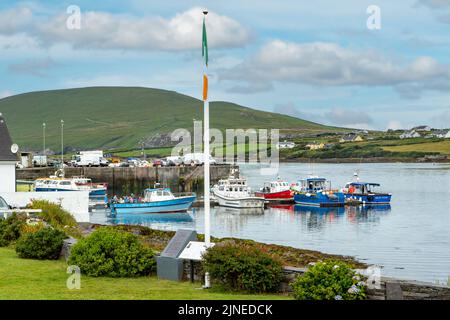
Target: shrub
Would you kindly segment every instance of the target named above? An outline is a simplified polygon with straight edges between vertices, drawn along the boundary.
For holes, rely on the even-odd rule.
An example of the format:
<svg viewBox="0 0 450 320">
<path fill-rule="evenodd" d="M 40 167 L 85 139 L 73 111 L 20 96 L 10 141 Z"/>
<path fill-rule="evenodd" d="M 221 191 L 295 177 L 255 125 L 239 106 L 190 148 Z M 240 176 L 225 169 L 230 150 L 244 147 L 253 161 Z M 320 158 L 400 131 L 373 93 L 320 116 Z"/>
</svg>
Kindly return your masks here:
<svg viewBox="0 0 450 320">
<path fill-rule="evenodd" d="M 20 231 L 21 235 L 28 233 L 35 233 L 45 228 L 46 226 L 44 223 L 40 222 L 39 222 L 35 224 L 30 224 L 26 223 L 21 226 Z"/>
<path fill-rule="evenodd" d="M 139 241 L 137 236 L 129 233 L 117 230 L 111 227 L 101 227 L 85 238 L 78 241 L 72 248 L 69 263 L 80 267 L 82 273 L 91 276 L 97 276 L 123 277 L 147 275 L 154 271 L 156 263 L 154 258 L 154 254 L 152 250 L 143 246 Z"/>
<path fill-rule="evenodd" d="M 226 241 L 208 249 L 204 256 L 203 266 L 205 271 L 209 272 L 213 280 L 217 281 L 229 289 L 236 290 L 242 290 L 250 292 L 269 292 L 276 291 L 278 288 L 283 276 L 282 269 L 282 263 L 271 255 L 255 247 L 244 244 L 238 245 L 232 241 Z"/>
<path fill-rule="evenodd" d="M 360 276 L 345 263 L 337 261 L 329 260 L 328 261 L 320 262 L 309 268 L 307 272 L 303 275 L 298 277 L 292 284 L 295 299 L 304 300 L 361 300 L 366 298 L 365 285 Z"/>
<path fill-rule="evenodd" d="M 44 260 L 51 260 L 58 259 L 63 245 L 63 241 L 67 236 L 61 231 L 48 227 L 46 227 L 34 232 L 28 233 L 24 233 L 17 242 L 16 247 L 16 251 L 20 258 L 24 258 Z"/>
<path fill-rule="evenodd" d="M 26 215 L 14 213 L 6 219 L 0 219 L 0 247 L 8 246 L 11 243 L 15 241 L 20 238 L 21 230 L 22 226 L 26 224 Z"/>
<path fill-rule="evenodd" d="M 81 237 L 81 233 L 79 229 L 78 230 L 78 225 L 74 217 L 68 212 L 63 209 L 60 205 L 50 202 L 46 200 L 33 200 L 28 206 L 29 208 L 36 209 L 40 209 L 43 211 L 36 215 L 41 218 L 53 227 L 62 231 L 74 237 L 79 238 Z"/>
</svg>

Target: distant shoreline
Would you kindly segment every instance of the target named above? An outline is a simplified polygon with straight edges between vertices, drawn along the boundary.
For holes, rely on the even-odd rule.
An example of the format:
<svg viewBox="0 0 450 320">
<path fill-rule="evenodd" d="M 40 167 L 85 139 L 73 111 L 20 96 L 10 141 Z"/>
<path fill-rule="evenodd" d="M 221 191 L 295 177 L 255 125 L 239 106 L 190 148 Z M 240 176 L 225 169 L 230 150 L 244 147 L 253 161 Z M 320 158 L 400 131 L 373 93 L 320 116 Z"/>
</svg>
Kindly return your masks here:
<svg viewBox="0 0 450 320">
<path fill-rule="evenodd" d="M 333 164 L 346 163 L 450 163 L 450 159 L 441 159 L 433 161 L 431 160 L 421 161 L 417 159 L 413 158 L 362 158 L 364 159 L 358 158 L 342 158 L 320 159 L 301 158 L 293 159 L 288 159 L 284 158 L 280 159 L 280 163 L 329 163 Z"/>
</svg>

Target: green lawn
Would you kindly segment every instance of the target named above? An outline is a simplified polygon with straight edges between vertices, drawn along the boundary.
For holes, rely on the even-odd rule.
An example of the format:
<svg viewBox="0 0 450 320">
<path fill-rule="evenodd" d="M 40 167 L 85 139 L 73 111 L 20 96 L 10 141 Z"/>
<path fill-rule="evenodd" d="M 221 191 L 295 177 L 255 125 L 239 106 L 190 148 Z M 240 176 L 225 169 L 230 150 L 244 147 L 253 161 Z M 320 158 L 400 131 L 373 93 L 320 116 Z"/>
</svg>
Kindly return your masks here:
<svg viewBox="0 0 450 320">
<path fill-rule="evenodd" d="M 13 248 L 0 248 L 0 299 L 160 299 L 167 300 L 180 299 L 205 300 L 224 299 L 228 300 L 239 299 L 271 300 L 280 299 L 290 299 L 290 297 L 281 295 L 250 295 L 225 293 L 214 289 L 202 290 L 200 283 L 178 282 L 159 280 L 155 277 L 125 278 L 96 278 L 81 276 L 81 289 L 67 290 L 66 282 L 69 275 L 66 272 L 67 265 L 63 260 L 55 261 L 43 261 L 23 259 L 18 258 Z"/>
<path fill-rule="evenodd" d="M 416 151 L 423 152 L 438 152 L 442 154 L 450 155 L 450 140 L 446 140 L 442 141 L 422 143 L 394 146 L 389 146 L 383 147 L 384 150 L 398 152 L 412 152 Z"/>
</svg>

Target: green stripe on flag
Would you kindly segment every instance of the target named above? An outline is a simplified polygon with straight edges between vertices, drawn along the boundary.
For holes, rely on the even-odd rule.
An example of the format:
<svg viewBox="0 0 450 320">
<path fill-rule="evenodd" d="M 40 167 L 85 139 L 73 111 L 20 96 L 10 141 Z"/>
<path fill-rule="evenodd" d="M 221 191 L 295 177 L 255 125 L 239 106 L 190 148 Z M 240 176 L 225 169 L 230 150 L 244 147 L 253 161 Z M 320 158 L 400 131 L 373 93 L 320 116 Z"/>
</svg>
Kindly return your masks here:
<svg viewBox="0 0 450 320">
<path fill-rule="evenodd" d="M 203 27 L 202 44 L 202 57 L 206 58 L 205 59 L 205 63 L 207 67 L 208 65 L 208 55 L 207 38 L 206 30 L 205 17 L 203 20 Z"/>
</svg>

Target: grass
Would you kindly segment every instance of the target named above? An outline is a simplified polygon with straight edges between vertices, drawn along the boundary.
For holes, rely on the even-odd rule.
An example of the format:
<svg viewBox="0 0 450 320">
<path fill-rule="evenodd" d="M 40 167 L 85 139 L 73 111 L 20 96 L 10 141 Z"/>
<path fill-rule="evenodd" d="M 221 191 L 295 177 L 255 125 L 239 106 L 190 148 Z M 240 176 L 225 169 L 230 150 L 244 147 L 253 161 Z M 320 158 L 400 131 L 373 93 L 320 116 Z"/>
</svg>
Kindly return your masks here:
<svg viewBox="0 0 450 320">
<path fill-rule="evenodd" d="M 16 188 L 17 192 L 26 192 L 33 191 L 34 187 L 32 185 L 18 184 L 17 184 Z"/>
<path fill-rule="evenodd" d="M 396 146 L 384 146 L 383 149 L 387 151 L 398 152 L 438 152 L 442 154 L 450 155 L 450 139 L 442 141 L 430 142 L 419 143 L 413 144 L 408 144 Z"/>
<path fill-rule="evenodd" d="M 96 278 L 81 276 L 81 289 L 67 290 L 66 282 L 69 276 L 66 272 L 67 266 L 64 260 L 52 261 L 43 261 L 24 259 L 19 259 L 13 248 L 0 248 L 0 299 L 30 299 L 35 300 L 46 299 L 140 299 L 154 299 L 171 300 L 175 299 L 204 300 L 214 300 L 218 299 L 231 300 L 247 299 L 266 300 L 292 299 L 288 296 L 280 295 L 251 295 L 220 292 L 216 289 L 200 290 L 201 283 L 178 282 L 159 280 L 155 277 L 123 278 Z"/>
<path fill-rule="evenodd" d="M 202 102 L 198 99 L 171 91 L 158 89 L 135 87 L 92 87 L 84 88 L 44 91 L 27 93 L 0 99 L 0 109 L 5 117 L 14 141 L 23 147 L 40 149 L 42 144 L 42 122 L 46 123 L 47 146 L 59 152 L 60 147 L 60 119 L 64 120 L 65 146 L 84 149 L 101 148 L 105 149 L 126 148 L 130 149 L 139 147 L 139 141 L 152 137 L 157 139 L 162 134 L 167 134 L 178 128 L 183 128 L 193 131 L 193 119 L 203 119 Z M 249 108 L 231 103 L 219 101 L 210 103 L 211 128 L 223 129 L 246 128 L 271 128 L 288 129 L 298 132 L 309 132 L 338 131 L 343 129 L 325 126 L 293 117 Z"/>
</svg>

